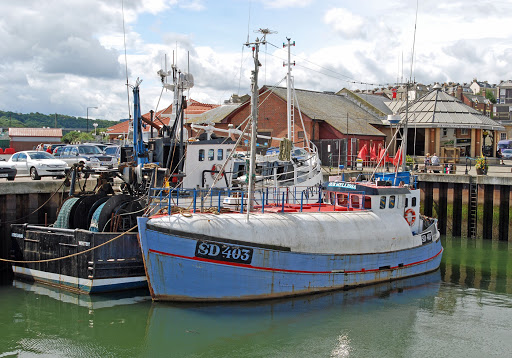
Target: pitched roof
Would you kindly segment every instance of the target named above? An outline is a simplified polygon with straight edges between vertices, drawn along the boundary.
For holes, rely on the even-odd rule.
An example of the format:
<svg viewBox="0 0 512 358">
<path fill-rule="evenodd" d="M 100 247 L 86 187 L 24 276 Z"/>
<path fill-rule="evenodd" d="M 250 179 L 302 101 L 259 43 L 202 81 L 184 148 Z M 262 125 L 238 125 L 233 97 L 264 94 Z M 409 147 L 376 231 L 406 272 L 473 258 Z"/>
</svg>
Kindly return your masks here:
<svg viewBox="0 0 512 358">
<path fill-rule="evenodd" d="M 58 138 L 62 137 L 62 128 L 9 128 L 9 136 L 12 137 L 58 137 Z"/>
<path fill-rule="evenodd" d="M 363 93 L 356 93 L 345 88 L 337 93 L 341 95 L 345 94 L 350 97 L 359 102 L 367 105 L 376 112 L 378 112 L 378 115 L 385 116 L 393 114 L 389 108 L 384 102 L 390 101 L 388 97 L 384 95 L 380 95 Z"/>
<path fill-rule="evenodd" d="M 409 124 L 419 128 L 471 128 L 495 130 L 504 130 L 503 126 L 452 96 L 440 90 L 433 90 L 424 96 L 409 104 Z M 406 110 L 404 105 L 399 109 L 399 113 L 403 121 L 406 117 Z"/>
<path fill-rule="evenodd" d="M 295 89 L 295 93 L 298 101 L 298 109 L 310 118 L 324 121 L 342 133 L 346 134 L 349 133 L 353 135 L 362 135 L 385 136 L 384 134 L 371 125 L 373 124 L 382 125 L 382 121 L 343 96 L 332 93 L 318 92 L 305 90 Z M 272 91 L 285 101 L 287 97 L 286 88 L 280 87 L 275 87 Z"/>
<path fill-rule="evenodd" d="M 204 123 L 218 123 L 222 121 L 226 117 L 238 108 L 240 107 L 240 104 L 225 104 L 204 112 L 192 118 L 190 118 L 185 122 L 190 123 L 197 123 L 195 124 Z"/>
<path fill-rule="evenodd" d="M 205 112 L 220 106 L 213 104 L 208 104 L 202 103 L 191 99 L 187 101 L 187 107 L 184 112 L 184 118 L 186 123 L 193 119 Z M 171 105 L 159 111 L 154 114 L 154 123 L 161 127 L 162 123 L 169 126 L 170 119 L 172 112 L 172 103 Z M 108 128 L 107 131 L 110 134 L 120 134 L 127 133 L 129 128 L 129 121 L 125 121 L 116 124 Z M 142 115 L 143 118 L 150 120 L 151 116 L 149 112 Z M 142 129 L 145 133 L 151 130 L 151 126 L 147 126 Z"/>
</svg>

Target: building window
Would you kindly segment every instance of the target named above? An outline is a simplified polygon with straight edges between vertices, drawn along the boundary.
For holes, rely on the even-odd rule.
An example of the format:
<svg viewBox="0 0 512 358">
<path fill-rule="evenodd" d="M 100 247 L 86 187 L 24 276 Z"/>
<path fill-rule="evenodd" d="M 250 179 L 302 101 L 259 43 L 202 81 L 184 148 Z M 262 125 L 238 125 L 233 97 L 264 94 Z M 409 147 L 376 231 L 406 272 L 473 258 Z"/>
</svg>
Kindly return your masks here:
<svg viewBox="0 0 512 358">
<path fill-rule="evenodd" d="M 507 137 L 507 133 L 500 133 L 500 140 L 504 140 L 508 139 L 505 137 Z"/>
<path fill-rule="evenodd" d="M 215 156 L 215 152 L 214 149 L 209 149 L 208 152 L 208 161 L 213 161 Z"/>
<path fill-rule="evenodd" d="M 217 160 L 222 161 L 223 159 L 223 149 L 218 149 L 217 156 Z"/>
<path fill-rule="evenodd" d="M 200 161 L 204 161 L 205 155 L 205 151 L 204 149 L 200 149 L 199 152 L 199 156 L 198 160 Z"/>
<path fill-rule="evenodd" d="M 304 131 L 299 131 L 297 135 L 299 139 L 303 139 L 304 137 Z"/>
<path fill-rule="evenodd" d="M 447 136 L 448 132 L 449 131 L 445 128 L 443 128 L 442 131 L 442 136 L 445 137 Z"/>
<path fill-rule="evenodd" d="M 469 130 L 467 128 L 463 128 L 462 130 L 461 128 L 461 135 L 467 135 L 469 134 Z"/>
</svg>

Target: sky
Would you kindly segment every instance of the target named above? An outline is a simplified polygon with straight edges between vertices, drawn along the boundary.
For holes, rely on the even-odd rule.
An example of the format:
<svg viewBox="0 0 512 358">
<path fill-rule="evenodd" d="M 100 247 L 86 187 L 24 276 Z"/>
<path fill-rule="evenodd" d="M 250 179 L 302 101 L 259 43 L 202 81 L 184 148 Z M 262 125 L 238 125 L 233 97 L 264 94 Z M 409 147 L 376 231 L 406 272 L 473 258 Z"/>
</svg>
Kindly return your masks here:
<svg viewBox="0 0 512 358">
<path fill-rule="evenodd" d="M 127 91 L 126 81 L 132 86 L 139 77 L 142 113 L 167 107 L 172 101 L 173 93 L 163 89 L 157 71 L 175 63 L 182 72 L 190 72 L 194 77 L 194 87 L 187 92 L 187 97 L 205 103 L 221 104 L 233 94 L 244 95 L 250 93 L 250 76 L 254 65 L 251 50 L 243 44 L 261 37 L 257 29 L 270 29 L 266 44 L 260 47 L 260 62 L 259 85 L 285 86 L 287 50 L 282 46 L 288 37 L 296 45 L 291 47 L 291 62 L 295 62 L 292 72 L 296 88 L 317 91 L 338 91 L 344 88 L 365 90 L 411 80 L 421 83 L 450 82 L 470 83 L 474 78 L 495 83 L 512 78 L 512 1 L 486 0 L 359 0 L 47 0 L 1 1 L 0 9 L 0 110 L 23 113 L 38 112 L 46 114 L 56 113 L 84 117 L 117 120 L 128 117 L 133 110 L 131 89 Z"/>
</svg>

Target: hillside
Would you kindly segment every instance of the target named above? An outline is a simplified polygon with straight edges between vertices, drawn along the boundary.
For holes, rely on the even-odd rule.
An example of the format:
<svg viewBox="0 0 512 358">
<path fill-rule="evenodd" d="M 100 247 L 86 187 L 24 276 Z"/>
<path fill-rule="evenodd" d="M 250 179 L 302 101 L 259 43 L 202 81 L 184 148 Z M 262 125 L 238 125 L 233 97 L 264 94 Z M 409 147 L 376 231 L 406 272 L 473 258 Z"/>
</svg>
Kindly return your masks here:
<svg viewBox="0 0 512 358">
<path fill-rule="evenodd" d="M 0 111 L 0 128 L 18 127 L 39 128 L 44 127 L 70 129 L 87 129 L 87 120 L 86 118 L 57 114 L 47 115 L 37 112 L 24 114 L 7 111 Z M 98 123 L 98 129 L 107 128 L 119 122 L 113 121 L 97 119 L 95 120 L 91 117 L 89 117 L 89 130 L 94 130 L 93 123 Z M 57 123 L 55 123 L 55 118 L 57 115 Z"/>
</svg>

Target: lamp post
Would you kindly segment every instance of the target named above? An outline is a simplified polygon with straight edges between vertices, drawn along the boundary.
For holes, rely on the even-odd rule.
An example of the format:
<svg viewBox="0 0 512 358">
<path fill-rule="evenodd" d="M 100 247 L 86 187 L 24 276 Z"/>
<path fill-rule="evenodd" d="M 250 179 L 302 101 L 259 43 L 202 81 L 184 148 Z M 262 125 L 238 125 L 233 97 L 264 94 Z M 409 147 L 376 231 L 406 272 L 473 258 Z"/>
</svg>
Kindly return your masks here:
<svg viewBox="0 0 512 358">
<path fill-rule="evenodd" d="M 89 123 L 88 112 L 90 108 L 98 109 L 97 108 L 99 107 L 87 107 L 87 133 L 89 133 Z"/>
<path fill-rule="evenodd" d="M 97 129 L 98 123 L 93 123 L 94 128 L 95 128 L 94 134 L 96 137 L 97 133 Z"/>
</svg>

